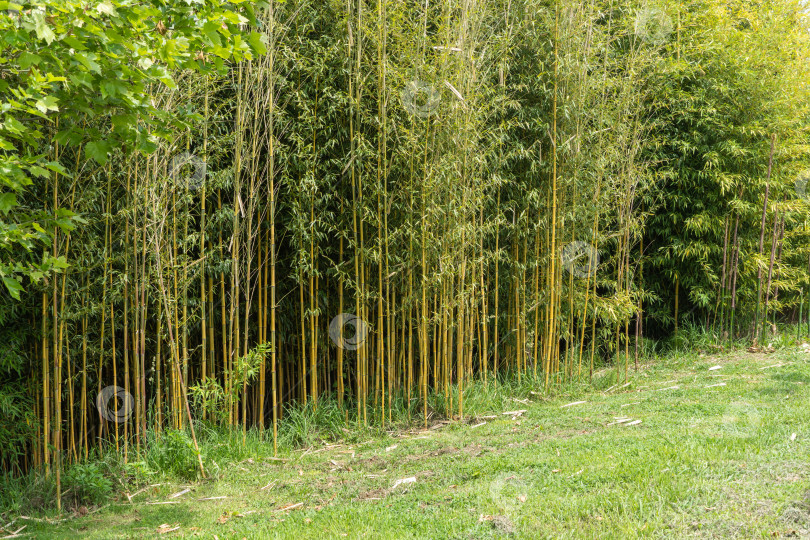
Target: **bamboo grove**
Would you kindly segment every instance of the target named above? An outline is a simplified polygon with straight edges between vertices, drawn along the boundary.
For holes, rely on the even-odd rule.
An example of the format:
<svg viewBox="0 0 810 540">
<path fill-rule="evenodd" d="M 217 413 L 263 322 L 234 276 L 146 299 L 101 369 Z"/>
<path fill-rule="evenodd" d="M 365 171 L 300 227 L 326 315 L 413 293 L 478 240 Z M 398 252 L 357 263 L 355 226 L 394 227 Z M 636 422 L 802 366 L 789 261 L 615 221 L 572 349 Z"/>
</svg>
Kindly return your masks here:
<svg viewBox="0 0 810 540">
<path fill-rule="evenodd" d="M 760 4 L 714 0 L 653 5 L 599 0 L 448 0 L 444 2 L 375 0 L 275 1 L 260 13 L 256 29 L 266 36 L 267 54 L 230 64 L 225 75 L 178 72 L 176 89 L 156 84 L 148 92 L 159 110 L 192 112 L 182 129 L 168 131 L 151 154 L 117 148 L 103 166 L 87 159 L 84 143 L 51 142 L 44 151 L 71 174 L 52 173 L 20 197 L 27 208 L 81 215 L 83 222 L 71 232 L 57 231 L 44 251 L 70 265 L 49 279 L 27 285 L 20 301 L 3 296 L 2 436 L 13 443 L 0 450 L 3 471 L 15 473 L 33 468 L 51 472 L 109 446 L 132 457 L 164 429 L 191 429 L 203 421 L 236 430 L 263 430 L 273 442 L 288 408 L 335 399 L 345 412 L 346 425 L 390 422 L 392 407 L 406 407 L 418 422 L 428 423 L 428 395 L 441 395 L 446 415 L 464 418 L 464 385 L 506 377 L 529 378 L 541 389 L 589 375 L 610 364 L 621 381 L 643 352 L 645 334 L 662 339 L 689 321 L 706 328 L 720 341 L 745 337 L 764 343 L 772 320 L 799 317 L 810 271 L 807 206 L 800 188 L 806 157 L 808 26 L 798 1 L 777 0 Z M 100 413 L 96 396 L 103 395 L 112 411 L 132 409 L 122 422 Z M 110 118 L 100 113 L 82 123 L 109 130 Z M 102 394 L 109 386 L 123 387 L 125 394 Z M 58 120 L 39 129 L 57 131 Z"/>
</svg>

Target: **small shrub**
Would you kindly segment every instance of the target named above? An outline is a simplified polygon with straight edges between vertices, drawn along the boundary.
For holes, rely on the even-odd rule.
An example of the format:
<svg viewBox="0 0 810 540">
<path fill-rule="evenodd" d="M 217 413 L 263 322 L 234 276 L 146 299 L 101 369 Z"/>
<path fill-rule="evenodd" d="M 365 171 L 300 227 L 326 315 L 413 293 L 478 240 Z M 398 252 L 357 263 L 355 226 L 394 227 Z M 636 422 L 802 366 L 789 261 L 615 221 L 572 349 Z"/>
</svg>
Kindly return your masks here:
<svg viewBox="0 0 810 540">
<path fill-rule="evenodd" d="M 93 504 L 99 504 L 108 499 L 112 493 L 113 486 L 111 481 L 103 472 L 100 463 L 90 462 L 88 463 L 77 463 L 72 465 L 65 470 L 62 481 L 62 492 L 64 497 L 73 502 L 75 506 Z"/>
<path fill-rule="evenodd" d="M 199 473 L 198 454 L 190 437 L 184 431 L 168 430 L 161 434 L 160 438 L 156 438 L 152 443 L 147 453 L 147 462 L 149 467 L 168 475 L 173 475 L 188 480 L 195 480 Z"/>
</svg>

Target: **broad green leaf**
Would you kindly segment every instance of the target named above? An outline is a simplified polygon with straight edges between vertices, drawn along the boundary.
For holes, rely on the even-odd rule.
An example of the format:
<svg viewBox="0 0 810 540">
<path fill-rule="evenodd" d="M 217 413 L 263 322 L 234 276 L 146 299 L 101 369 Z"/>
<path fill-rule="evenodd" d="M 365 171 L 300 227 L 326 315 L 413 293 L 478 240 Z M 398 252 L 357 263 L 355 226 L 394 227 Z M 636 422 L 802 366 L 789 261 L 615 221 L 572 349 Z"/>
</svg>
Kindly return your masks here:
<svg viewBox="0 0 810 540">
<path fill-rule="evenodd" d="M 99 74 L 101 74 L 101 70 L 99 65 L 94 59 L 95 55 L 91 53 L 86 54 L 78 52 L 74 52 L 74 58 L 77 60 L 89 70 Z"/>
<path fill-rule="evenodd" d="M 15 278 L 11 277 L 3 276 L 2 279 L 10 295 L 16 300 L 20 300 L 20 293 L 24 291 L 23 287 L 21 285 Z"/>
<path fill-rule="evenodd" d="M 32 65 L 37 65 L 42 59 L 41 57 L 35 54 L 24 51 L 20 53 L 18 60 L 19 64 L 23 69 L 28 69 Z"/>
<path fill-rule="evenodd" d="M 56 97 L 51 95 L 48 95 L 41 99 L 36 102 L 36 108 L 45 114 L 49 111 L 57 111 L 60 109 L 56 104 L 58 101 Z"/>
<path fill-rule="evenodd" d="M 111 118 L 111 123 L 115 129 L 121 131 L 130 128 L 134 127 L 136 123 L 136 116 L 131 114 L 121 114 L 119 115 L 113 115 Z"/>
<path fill-rule="evenodd" d="M 157 144 L 150 140 L 142 138 L 138 142 L 137 147 L 139 152 L 146 155 L 153 153 L 157 148 Z"/>
<path fill-rule="evenodd" d="M 64 176 L 71 176 L 68 170 L 58 162 L 48 162 L 44 164 L 46 168 L 54 172 L 56 172 Z"/>
<path fill-rule="evenodd" d="M 33 165 L 28 168 L 29 172 L 34 175 L 40 178 L 47 178 L 50 176 L 49 172 L 45 169 L 37 165 Z"/>
<path fill-rule="evenodd" d="M 264 56 L 267 52 L 267 37 L 265 34 L 257 32 L 251 32 L 248 38 L 248 40 L 254 53 L 258 56 Z"/>
<path fill-rule="evenodd" d="M 69 268 L 70 265 L 66 262 L 65 256 L 61 256 L 57 257 L 52 257 L 50 260 L 51 264 L 56 268 L 63 269 Z"/>
<path fill-rule="evenodd" d="M 88 157 L 103 165 L 107 162 L 109 153 L 111 149 L 110 145 L 105 141 L 95 141 L 85 144 L 85 152 Z"/>
<path fill-rule="evenodd" d="M 54 137 L 55 141 L 65 145 L 76 145 L 80 144 L 83 139 L 82 134 L 74 129 L 69 129 L 58 132 Z"/>
<path fill-rule="evenodd" d="M 117 16 L 118 14 L 114 6 L 110 2 L 106 2 L 99 3 L 96 8 L 97 11 L 102 14 L 107 14 L 113 16 Z"/>
<path fill-rule="evenodd" d="M 44 12 L 37 10 L 31 14 L 35 24 L 35 30 L 38 38 L 46 41 L 50 45 L 56 37 L 56 35 L 47 23 Z"/>
<path fill-rule="evenodd" d="M 125 89 L 125 86 L 114 80 L 113 80 L 102 83 L 101 87 L 102 93 L 103 98 L 110 97 L 116 97 L 121 95 Z"/>
<path fill-rule="evenodd" d="M 209 21 L 204 24 L 203 30 L 204 34 L 210 39 L 210 43 L 215 46 L 221 46 L 220 36 L 218 31 L 221 26 L 212 21 Z"/>
<path fill-rule="evenodd" d="M 157 78 L 167 86 L 170 88 L 174 89 L 176 88 L 176 84 L 169 72 L 164 66 L 153 66 L 153 71 L 157 74 Z"/>
<path fill-rule="evenodd" d="M 66 43 L 70 47 L 78 51 L 83 51 L 88 49 L 83 42 L 78 39 L 74 36 L 67 36 L 62 38 L 62 42 Z"/>
<path fill-rule="evenodd" d="M 6 216 L 11 209 L 11 208 L 17 204 L 17 197 L 15 193 L 0 193 L 0 211 Z"/>
</svg>

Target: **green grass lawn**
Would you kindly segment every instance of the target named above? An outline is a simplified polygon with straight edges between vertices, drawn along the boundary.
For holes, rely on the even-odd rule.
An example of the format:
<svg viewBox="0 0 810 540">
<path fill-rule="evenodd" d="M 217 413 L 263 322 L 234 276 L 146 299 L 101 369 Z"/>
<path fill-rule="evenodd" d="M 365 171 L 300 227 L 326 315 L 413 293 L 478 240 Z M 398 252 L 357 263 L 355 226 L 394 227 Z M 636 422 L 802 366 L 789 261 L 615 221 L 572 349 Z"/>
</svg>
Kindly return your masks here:
<svg viewBox="0 0 810 540">
<path fill-rule="evenodd" d="M 703 538 L 810 537 L 810 354 L 794 350 L 765 355 L 741 352 L 712 356 L 674 356 L 632 372 L 628 386 L 549 399 L 530 393 L 528 402 L 516 401 L 512 410 L 527 409 L 522 415 L 505 415 L 499 410 L 459 423 L 395 433 L 354 444 L 323 445 L 287 454 L 285 462 L 257 456 L 223 468 L 216 479 L 192 484 L 159 485 L 82 516 L 55 523 L 20 519 L 30 537 L 51 538 L 363 538 Z"/>
</svg>

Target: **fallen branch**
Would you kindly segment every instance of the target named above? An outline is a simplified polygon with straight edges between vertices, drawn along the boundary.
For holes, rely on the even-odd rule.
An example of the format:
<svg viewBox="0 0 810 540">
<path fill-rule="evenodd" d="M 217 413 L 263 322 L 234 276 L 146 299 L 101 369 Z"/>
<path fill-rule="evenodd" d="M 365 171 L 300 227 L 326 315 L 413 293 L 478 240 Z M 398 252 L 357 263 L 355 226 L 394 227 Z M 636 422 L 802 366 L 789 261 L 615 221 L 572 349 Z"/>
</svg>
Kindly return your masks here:
<svg viewBox="0 0 810 540">
<path fill-rule="evenodd" d="M 577 405 L 588 403 L 585 401 L 578 401 L 570 403 L 560 406 L 560 408 L 564 408 Z"/>
<path fill-rule="evenodd" d="M 168 498 L 177 498 L 191 491 L 190 487 L 179 492 L 173 494 Z"/>
<path fill-rule="evenodd" d="M 405 478 L 397 480 L 391 488 L 391 490 L 392 490 L 399 486 L 399 485 L 412 483 L 416 482 L 416 477 L 407 477 L 409 478 Z"/>
<path fill-rule="evenodd" d="M 780 364 L 776 364 L 759 368 L 759 370 L 762 370 L 777 367 L 781 367 L 785 365 L 787 365 L 783 363 L 778 363 Z"/>
<path fill-rule="evenodd" d="M 301 507 L 304 503 L 302 502 L 298 502 L 300 503 L 291 504 L 275 510 L 277 512 L 287 511 Z"/>
<path fill-rule="evenodd" d="M 22 527 L 15 531 L 14 531 L 9 535 L 0 538 L 6 539 L 15 538 L 21 536 L 19 533 L 27 527 L 27 525 L 23 525 Z"/>
</svg>

